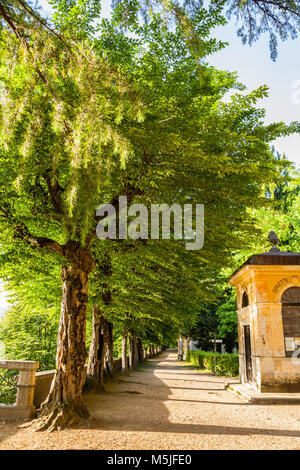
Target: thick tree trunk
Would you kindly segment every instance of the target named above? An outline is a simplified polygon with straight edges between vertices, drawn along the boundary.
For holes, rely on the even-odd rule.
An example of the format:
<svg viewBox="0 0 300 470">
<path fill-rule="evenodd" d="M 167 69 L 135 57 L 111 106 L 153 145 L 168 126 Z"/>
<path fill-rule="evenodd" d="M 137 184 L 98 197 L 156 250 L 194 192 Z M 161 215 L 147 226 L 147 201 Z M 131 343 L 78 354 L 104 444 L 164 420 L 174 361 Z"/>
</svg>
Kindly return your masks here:
<svg viewBox="0 0 300 470">
<path fill-rule="evenodd" d="M 87 375 L 85 386 L 85 391 L 94 391 L 99 392 L 104 391 L 104 373 L 105 357 L 107 346 L 107 336 L 105 333 L 105 318 L 101 315 L 98 304 L 94 304 L 92 308 L 93 313 L 92 328 L 92 339 L 90 348 Z"/>
<path fill-rule="evenodd" d="M 133 369 L 133 340 L 131 336 L 129 336 L 129 365 L 130 369 Z"/>
<path fill-rule="evenodd" d="M 134 368 L 137 368 L 138 366 L 138 350 L 137 339 L 135 335 L 134 340 Z"/>
<path fill-rule="evenodd" d="M 136 368 L 138 364 L 137 343 L 137 339 L 135 334 L 133 330 L 130 332 L 129 343 L 129 348 L 130 354 L 129 352 L 130 358 L 130 365 L 131 369 L 136 369 Z"/>
<path fill-rule="evenodd" d="M 111 322 L 107 322 L 107 334 L 108 332 L 107 339 L 107 346 L 105 358 L 105 362 L 106 372 L 108 377 L 112 378 L 114 377 L 113 364 L 113 325 Z"/>
<path fill-rule="evenodd" d="M 42 430 L 46 429 L 53 430 L 84 422 L 86 423 L 89 417 L 89 412 L 82 398 L 82 390 L 85 379 L 85 372 L 84 368 L 87 357 L 87 353 L 85 345 L 86 335 L 86 321 L 88 294 L 88 270 L 81 269 L 82 263 L 74 262 L 69 266 L 63 266 L 62 271 L 63 289 L 62 298 L 61 315 L 58 336 L 58 340 L 56 362 L 56 372 L 47 399 L 42 405 L 40 410 L 39 417 L 36 421 L 36 430 Z"/>
<path fill-rule="evenodd" d="M 139 337 L 137 340 L 137 349 L 138 361 L 140 364 L 143 363 L 144 359 L 144 355 L 143 346 L 141 341 Z"/>
<path fill-rule="evenodd" d="M 179 336 L 178 341 L 178 359 L 182 360 L 183 358 L 183 340 L 181 336 Z"/>
<path fill-rule="evenodd" d="M 128 335 L 127 337 L 127 332 L 123 332 L 122 339 L 122 372 L 124 375 L 128 375 L 128 369 L 127 352 L 127 341 Z"/>
<path fill-rule="evenodd" d="M 186 360 L 187 348 L 187 338 L 183 338 L 183 360 Z"/>
<path fill-rule="evenodd" d="M 98 304 L 92 304 L 92 337 L 89 354 L 88 368 L 87 371 L 88 375 L 94 377 L 98 377 L 99 365 L 98 352 L 100 340 L 100 336 L 99 334 L 101 330 L 101 318 L 99 312 L 99 308 Z"/>
<path fill-rule="evenodd" d="M 189 337 L 185 339 L 184 344 L 184 360 L 188 359 L 187 358 L 188 353 L 190 349 L 190 339 Z"/>
</svg>

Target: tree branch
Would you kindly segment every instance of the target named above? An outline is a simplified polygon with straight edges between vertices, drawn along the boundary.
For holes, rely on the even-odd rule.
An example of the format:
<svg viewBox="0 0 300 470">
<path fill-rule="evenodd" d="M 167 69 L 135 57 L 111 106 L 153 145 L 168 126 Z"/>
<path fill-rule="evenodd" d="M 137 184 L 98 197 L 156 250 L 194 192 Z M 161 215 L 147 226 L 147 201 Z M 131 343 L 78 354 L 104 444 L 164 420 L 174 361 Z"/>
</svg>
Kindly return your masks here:
<svg viewBox="0 0 300 470">
<path fill-rule="evenodd" d="M 2 212 L 4 218 L 9 222 L 10 226 L 14 229 L 15 233 L 14 238 L 16 239 L 18 238 L 38 248 L 44 248 L 62 255 L 64 254 L 63 247 L 59 243 L 52 239 L 45 237 L 37 237 L 32 235 L 27 227 L 24 222 L 18 221 L 10 212 L 10 208 L 0 207 L 0 211 Z"/>
<path fill-rule="evenodd" d="M 60 41 L 64 42 L 60 35 L 56 33 L 53 29 L 49 27 L 45 19 L 40 18 L 39 16 L 35 14 L 35 13 L 30 7 L 27 3 L 21 0 L 17 0 L 20 5 L 40 24 L 44 27 L 51 33 L 57 37 Z"/>
<path fill-rule="evenodd" d="M 48 173 L 44 173 L 42 176 L 46 183 L 48 188 L 51 200 L 54 210 L 60 213 L 60 214 L 64 214 L 62 202 L 60 192 L 63 189 L 56 180 L 54 184 L 51 183 L 51 178 L 50 178 Z"/>
<path fill-rule="evenodd" d="M 277 2 L 269 0 L 251 0 L 256 4 L 261 3 L 265 4 L 269 4 L 274 6 L 281 10 L 283 10 L 290 13 L 300 17 L 300 13 L 296 12 L 298 11 L 288 7 L 289 6 L 282 5 L 282 2 Z"/>
</svg>

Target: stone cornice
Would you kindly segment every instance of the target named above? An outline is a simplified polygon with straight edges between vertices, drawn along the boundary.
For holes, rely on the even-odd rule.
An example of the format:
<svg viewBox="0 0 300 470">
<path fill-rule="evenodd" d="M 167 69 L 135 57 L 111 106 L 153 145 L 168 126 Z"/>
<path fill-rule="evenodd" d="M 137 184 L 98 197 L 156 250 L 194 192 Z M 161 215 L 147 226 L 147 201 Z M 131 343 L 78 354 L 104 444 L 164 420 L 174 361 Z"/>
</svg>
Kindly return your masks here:
<svg viewBox="0 0 300 470">
<path fill-rule="evenodd" d="M 255 272 L 264 273 L 288 273 L 286 272 L 296 273 L 300 275 L 300 265 L 245 265 L 237 272 L 230 278 L 228 282 L 232 285 L 236 285 L 238 280 L 239 280 L 243 277 L 245 277 L 251 273 L 257 273 Z"/>
</svg>

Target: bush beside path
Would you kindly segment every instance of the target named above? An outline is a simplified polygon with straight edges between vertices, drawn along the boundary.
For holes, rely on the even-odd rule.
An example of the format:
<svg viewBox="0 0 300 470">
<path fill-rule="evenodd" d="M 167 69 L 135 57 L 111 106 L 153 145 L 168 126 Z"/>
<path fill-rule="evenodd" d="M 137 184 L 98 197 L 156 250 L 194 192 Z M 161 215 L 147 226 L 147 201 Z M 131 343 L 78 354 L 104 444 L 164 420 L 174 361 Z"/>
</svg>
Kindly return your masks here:
<svg viewBox="0 0 300 470">
<path fill-rule="evenodd" d="M 239 373 L 239 355 L 226 353 L 227 354 L 216 353 L 216 375 L 232 377 L 238 377 Z M 201 369 L 214 373 L 215 367 L 215 356 L 214 352 L 196 351 L 191 350 L 187 352 L 187 356 L 186 360 L 192 364 L 197 366 Z"/>
</svg>

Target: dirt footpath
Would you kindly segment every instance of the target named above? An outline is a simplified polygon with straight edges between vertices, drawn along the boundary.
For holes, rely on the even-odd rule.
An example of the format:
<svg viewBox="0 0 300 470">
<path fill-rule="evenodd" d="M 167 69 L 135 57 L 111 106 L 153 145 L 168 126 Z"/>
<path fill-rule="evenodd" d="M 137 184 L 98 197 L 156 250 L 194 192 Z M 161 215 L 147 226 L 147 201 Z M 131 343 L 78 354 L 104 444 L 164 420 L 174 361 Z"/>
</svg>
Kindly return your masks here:
<svg viewBox="0 0 300 470">
<path fill-rule="evenodd" d="M 85 400 L 95 421 L 92 428 L 70 430 L 50 433 L 46 432 L 34 432 L 29 429 L 18 429 L 15 424 L 0 424 L 0 449 L 169 449 L 300 449 L 300 405 L 251 405 L 244 402 L 224 389 L 225 379 L 204 374 L 178 362 L 175 352 L 166 352 L 156 359 L 151 360 L 140 370 L 133 372 L 127 377 L 121 377 L 106 387 L 107 392 L 100 395 L 86 395 Z"/>
</svg>

